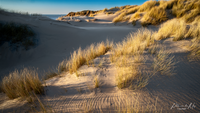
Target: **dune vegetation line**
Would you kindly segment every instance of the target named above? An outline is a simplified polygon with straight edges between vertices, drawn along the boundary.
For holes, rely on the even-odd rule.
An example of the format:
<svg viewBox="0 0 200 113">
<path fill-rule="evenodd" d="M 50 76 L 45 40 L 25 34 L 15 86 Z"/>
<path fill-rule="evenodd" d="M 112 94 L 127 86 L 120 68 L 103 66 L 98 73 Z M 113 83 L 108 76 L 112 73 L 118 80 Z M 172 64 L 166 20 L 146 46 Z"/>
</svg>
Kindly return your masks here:
<svg viewBox="0 0 200 113">
<path fill-rule="evenodd" d="M 70 58 L 62 61 L 58 64 L 57 71 L 48 73 L 44 77 L 44 79 L 48 79 L 61 74 L 61 73 L 68 72 L 71 74 L 76 73 L 79 68 L 84 65 L 92 66 L 94 62 L 93 60 L 98 57 L 110 51 L 111 53 L 110 57 L 110 61 L 115 65 L 117 69 L 116 82 L 116 86 L 120 89 L 126 88 L 137 89 L 143 88 L 147 85 L 149 80 L 154 74 L 158 72 L 164 75 L 173 75 L 174 67 L 175 63 L 173 60 L 174 56 L 172 56 L 168 53 L 163 48 L 159 50 L 157 48 L 156 42 L 167 38 L 173 38 L 173 41 L 177 41 L 187 39 L 191 39 L 192 44 L 187 47 L 190 51 L 188 58 L 190 60 L 200 60 L 200 0 L 168 0 L 170 1 L 160 0 L 160 1 L 150 0 L 139 6 L 125 6 L 112 8 L 114 9 L 118 9 L 115 14 L 119 15 L 111 21 L 114 23 L 127 21 L 133 23 L 133 26 L 140 19 L 141 25 L 145 27 L 149 25 L 160 25 L 158 31 L 152 31 L 145 28 L 139 29 L 137 32 L 131 33 L 123 41 L 118 43 L 114 43 L 108 40 L 105 42 L 101 42 L 96 44 L 92 44 L 84 49 L 80 48 L 72 53 Z M 5 93 L 10 99 L 14 99 L 18 97 L 30 97 L 36 94 L 44 94 L 44 89 L 43 82 L 39 79 L 37 71 L 33 69 L 25 68 L 21 70 L 16 70 L 12 72 L 7 76 L 3 78 L 0 87 L 1 91 Z M 0 24 L 0 32 L 4 32 L 4 38 L 0 38 L 0 44 L 4 42 L 8 41 L 12 43 L 20 42 L 26 49 L 34 45 L 33 38 L 26 38 L 34 36 L 34 33 L 26 26 L 22 26 L 11 23 L 9 24 Z M 149 54 L 150 53 L 155 56 L 153 62 L 152 67 L 155 72 L 150 74 L 141 72 L 140 67 L 145 61 L 145 58 L 142 56 L 145 50 L 149 50 Z M 108 14 L 114 14 L 108 11 L 112 9 L 104 9 L 100 12 L 104 12 Z M 96 81 L 95 87 L 99 87 L 99 83 L 96 77 Z M 94 14 L 90 14 L 89 16 L 95 16 L 98 12 Z"/>
</svg>

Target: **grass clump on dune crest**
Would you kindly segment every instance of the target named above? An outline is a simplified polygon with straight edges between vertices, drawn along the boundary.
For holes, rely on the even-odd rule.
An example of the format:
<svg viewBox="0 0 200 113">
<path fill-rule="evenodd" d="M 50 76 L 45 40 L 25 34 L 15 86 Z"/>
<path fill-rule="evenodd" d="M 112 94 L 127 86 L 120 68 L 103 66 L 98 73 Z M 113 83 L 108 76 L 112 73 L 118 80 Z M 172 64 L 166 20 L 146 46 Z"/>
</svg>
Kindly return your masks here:
<svg viewBox="0 0 200 113">
<path fill-rule="evenodd" d="M 137 12 L 137 11 L 139 8 L 139 6 L 131 6 L 115 13 L 120 13 L 120 15 L 114 18 L 112 22 L 116 23 L 119 22 L 123 21 L 127 21 L 131 18 L 126 16 L 128 15 L 136 12 Z"/>
<path fill-rule="evenodd" d="M 159 4 L 160 3 L 155 0 L 149 0 L 151 1 L 146 1 L 145 3 L 141 5 L 138 11 L 141 12 L 147 11 L 151 10 L 151 8 Z"/>
<path fill-rule="evenodd" d="M 188 23 L 193 22 L 198 15 L 200 15 L 200 6 L 199 8 L 192 10 L 191 11 L 189 14 L 185 14 L 183 17 L 186 22 Z"/>
<path fill-rule="evenodd" d="M 83 51 L 82 52 L 81 48 L 79 48 L 78 51 L 74 51 L 73 55 L 72 53 L 71 55 L 71 59 L 68 61 L 70 61 L 69 64 L 69 71 L 72 75 L 73 72 L 76 72 L 79 67 L 83 65 L 86 61 L 86 60 L 84 56 Z"/>
<path fill-rule="evenodd" d="M 194 23 L 190 25 L 190 27 L 188 31 L 185 35 L 185 37 L 196 38 L 200 35 L 200 23 L 198 22 L 194 22 Z"/>
<path fill-rule="evenodd" d="M 166 21 L 168 18 L 168 14 L 170 17 L 170 13 L 171 14 L 177 18 L 181 18 L 185 20 L 188 23 L 190 23 L 194 21 L 196 17 L 198 17 L 200 14 L 200 1 L 196 0 L 171 0 L 167 1 L 163 0 L 158 1 L 154 0 L 150 0 L 139 6 L 134 7 L 130 8 L 125 8 L 115 13 L 120 15 L 113 19 L 113 22 L 118 22 L 125 21 L 129 20 L 125 17 L 129 14 L 144 12 L 145 14 L 143 18 L 142 24 L 143 26 L 147 26 L 149 24 L 157 25 L 164 21 Z M 133 20 L 134 18 L 133 16 L 129 21 Z M 169 14 L 166 13 L 169 12 Z"/>
<path fill-rule="evenodd" d="M 136 13 L 132 15 L 129 21 L 131 21 L 131 22 L 139 20 L 141 18 L 141 14 L 138 12 L 136 12 Z"/>
<path fill-rule="evenodd" d="M 168 21 L 164 23 L 163 23 L 158 31 L 156 39 L 159 40 L 171 37 L 174 37 L 174 41 L 180 40 L 184 38 L 185 38 L 185 34 L 187 33 L 187 26 L 185 22 L 181 20 L 175 19 L 173 19 Z"/>
<path fill-rule="evenodd" d="M 157 33 L 156 32 L 157 37 L 155 39 L 159 40 L 171 37 L 173 37 L 173 41 L 176 41 L 181 40 L 187 38 L 195 38 L 199 36 L 200 32 L 200 24 L 198 22 L 198 18 L 191 24 L 187 25 L 185 21 L 180 19 L 173 19 L 168 21 L 161 25 L 161 26 Z"/>
<path fill-rule="evenodd" d="M 135 13 L 136 12 L 137 12 L 140 7 L 139 6 L 135 6 L 132 8 L 128 9 L 128 12 L 127 10 L 126 15 Z"/>
<path fill-rule="evenodd" d="M 177 4 L 177 0 L 171 0 L 167 1 L 163 0 L 159 0 L 161 1 L 158 1 L 160 5 L 158 6 L 161 7 L 164 9 L 172 9 L 174 4 Z"/>
<path fill-rule="evenodd" d="M 118 57 L 118 56 L 131 54 L 132 55 L 136 54 L 141 53 L 143 52 L 145 48 L 154 43 L 154 41 L 153 32 L 147 29 L 139 29 L 141 30 L 137 30 L 139 31 L 135 33 L 131 33 L 128 37 L 129 38 L 127 38 L 120 43 L 116 44 L 116 48 L 115 46 L 113 51 L 114 53 L 114 57 Z"/>
<path fill-rule="evenodd" d="M 178 18 L 182 17 L 187 23 L 193 22 L 195 19 L 200 13 L 199 14 L 200 10 L 200 1 L 194 0 L 190 0 L 184 1 L 180 0 L 176 0 L 176 4 L 175 2 L 173 6 L 171 13 L 172 11 L 172 14 Z"/>
<path fill-rule="evenodd" d="M 157 25 L 164 21 L 168 20 L 167 13 L 163 8 L 159 7 L 154 7 L 144 15 L 142 19 L 142 24 L 144 22 L 149 24 L 156 25 Z"/>
<path fill-rule="evenodd" d="M 147 47 L 154 43 L 153 32 L 149 30 L 145 29 L 142 29 L 135 33 L 131 33 L 127 38 L 120 43 L 117 43 L 112 50 L 113 54 L 110 55 L 110 58 L 111 62 L 115 63 L 117 67 L 117 72 L 116 79 L 118 88 L 120 89 L 128 87 L 136 89 L 144 87 L 148 84 L 148 81 L 149 77 L 148 77 L 140 72 L 139 73 L 138 67 L 144 60 L 144 58 L 139 54 L 142 54 L 146 47 Z"/>
<path fill-rule="evenodd" d="M 113 43 L 110 43 L 108 40 L 106 45 L 104 42 L 98 43 L 95 47 L 94 44 L 91 44 L 85 51 L 86 64 L 89 66 L 91 64 L 89 63 L 93 61 L 92 60 L 101 55 L 103 55 L 109 50 L 112 48 Z"/>
<path fill-rule="evenodd" d="M 2 81 L 2 89 L 10 99 L 13 99 L 19 97 L 28 97 L 32 91 L 37 94 L 42 94 L 44 93 L 44 89 L 36 71 L 35 70 L 27 69 L 29 68 L 25 68 L 19 71 L 17 71 L 17 70 L 9 74 L 9 76 L 4 77 Z"/>
<path fill-rule="evenodd" d="M 92 60 L 101 55 L 103 55 L 112 48 L 113 43 L 108 41 L 105 43 L 103 42 L 99 43 L 95 44 L 97 45 L 92 44 L 87 48 L 83 50 L 80 48 L 76 51 L 74 51 L 69 60 L 64 60 L 60 63 L 59 64 L 58 69 L 59 73 L 63 72 L 64 71 L 69 71 L 70 73 L 71 74 L 75 72 L 77 72 L 78 68 L 86 63 L 89 66 L 92 61 Z"/>
<path fill-rule="evenodd" d="M 114 18 L 112 22 L 117 23 L 118 22 L 130 20 L 128 19 L 130 18 L 126 18 L 126 13 L 121 13 L 120 15 Z"/>
</svg>

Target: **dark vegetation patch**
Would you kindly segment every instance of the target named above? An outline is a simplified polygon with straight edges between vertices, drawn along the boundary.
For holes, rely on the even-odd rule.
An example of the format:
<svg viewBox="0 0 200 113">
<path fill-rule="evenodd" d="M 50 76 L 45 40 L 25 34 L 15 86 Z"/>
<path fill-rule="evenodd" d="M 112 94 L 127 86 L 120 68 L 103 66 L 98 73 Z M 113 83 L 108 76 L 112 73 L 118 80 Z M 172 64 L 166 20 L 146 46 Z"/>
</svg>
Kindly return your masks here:
<svg viewBox="0 0 200 113">
<path fill-rule="evenodd" d="M 36 45 L 35 36 L 34 38 L 35 34 L 34 32 L 33 32 L 31 28 L 26 25 L 19 24 L 13 23 L 0 23 L 0 46 L 6 42 L 8 42 L 11 48 L 15 50 L 16 50 L 21 46 L 25 48 L 25 50 L 27 50 L 32 46 Z"/>
</svg>

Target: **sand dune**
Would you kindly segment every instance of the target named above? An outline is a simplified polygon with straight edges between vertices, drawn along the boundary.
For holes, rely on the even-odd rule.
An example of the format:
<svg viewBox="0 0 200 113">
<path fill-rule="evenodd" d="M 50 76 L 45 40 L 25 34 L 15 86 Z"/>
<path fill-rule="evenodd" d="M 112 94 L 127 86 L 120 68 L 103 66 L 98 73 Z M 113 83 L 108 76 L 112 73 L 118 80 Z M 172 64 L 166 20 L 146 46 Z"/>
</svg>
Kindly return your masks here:
<svg viewBox="0 0 200 113">
<path fill-rule="evenodd" d="M 130 33 L 137 30 L 130 25 L 129 27 L 121 26 L 116 26 L 113 24 L 103 24 L 87 22 L 61 22 L 53 20 L 43 17 L 26 16 L 17 14 L 12 14 L 8 13 L 7 15 L 1 14 L 0 22 L 13 22 L 25 24 L 29 25 L 36 33 L 36 37 L 38 40 L 37 46 L 27 51 L 21 50 L 17 52 L 13 52 L 8 49 L 8 44 L 4 44 L 1 48 L 1 56 L 0 60 L 1 64 L 0 67 L 1 78 L 10 72 L 16 69 L 20 69 L 24 67 L 34 67 L 38 69 L 42 77 L 44 71 L 46 72 L 52 69 L 56 69 L 59 62 L 60 62 L 64 59 L 68 58 L 72 52 L 80 47 L 84 48 L 93 43 L 101 42 L 102 41 L 106 41 L 106 39 L 112 40 L 116 42 L 120 41 Z"/>
<path fill-rule="evenodd" d="M 158 111 L 163 112 L 199 112 L 200 110 L 199 106 L 200 98 L 199 99 L 200 91 L 199 92 L 200 85 L 199 80 L 200 66 L 199 62 L 189 62 L 187 59 L 188 51 L 179 45 L 186 45 L 191 42 L 187 40 L 183 40 L 178 42 L 173 42 L 171 37 L 168 39 L 157 41 L 158 49 L 164 48 L 173 56 L 176 63 L 175 66 L 175 72 L 173 76 L 165 76 L 157 73 L 150 79 L 149 84 L 144 88 L 140 90 L 117 89 L 116 82 L 117 68 L 114 63 L 111 63 L 109 57 L 111 51 L 94 59 L 94 64 L 90 66 L 86 65 L 81 66 L 78 70 L 79 77 L 77 77 L 76 73 L 70 74 L 68 72 L 64 72 L 60 75 L 45 81 L 45 96 L 41 96 L 39 97 L 44 104 L 51 107 L 46 107 L 58 113 L 63 112 L 101 112 L 106 113 L 124 111 L 130 106 L 132 106 L 136 112 L 141 112 L 146 110 L 148 112 Z M 0 51 L 1 55 L 0 60 L 0 73 L 2 77 L 15 69 L 20 69 L 24 67 L 37 67 L 41 78 L 50 68 L 56 69 L 59 62 L 60 62 L 64 59 L 69 58 L 72 52 L 80 47 L 84 48 L 93 43 L 104 41 L 107 39 L 117 42 L 121 41 L 131 32 L 135 32 L 143 26 L 137 24 L 134 27 L 130 24 L 126 22 L 117 23 L 117 24 L 112 23 L 112 20 L 116 15 L 99 14 L 94 17 L 79 16 L 71 18 L 67 16 L 65 21 L 57 21 L 39 16 L 35 17 L 19 15 L 20 14 L 5 13 L 7 14 L 0 14 L 0 22 L 14 22 L 28 25 L 37 33 L 36 37 L 38 40 L 37 46 L 27 51 L 23 50 L 16 51 L 14 52 L 9 49 L 7 44 L 2 45 Z M 31 112 L 31 107 L 35 109 L 40 111 L 40 108 L 35 106 L 31 106 L 26 102 L 21 102 L 17 99 L 13 100 L 9 100 L 3 93 L 0 99 L 0 110 L 3 112 Z M 154 56 L 149 53 L 146 49 L 143 55 L 147 61 L 141 65 L 141 69 L 152 71 L 152 65 Z M 180 110 L 176 107 L 173 108 L 174 103 L 181 105 L 189 105 L 192 103 L 193 107 L 185 110 Z M 100 83 L 100 88 L 94 88 L 95 78 L 96 76 Z M 146 28 L 154 31 L 158 30 L 158 26 L 150 26 Z M 90 22 L 85 21 L 88 19 L 94 19 L 94 18 L 98 20 Z"/>
</svg>

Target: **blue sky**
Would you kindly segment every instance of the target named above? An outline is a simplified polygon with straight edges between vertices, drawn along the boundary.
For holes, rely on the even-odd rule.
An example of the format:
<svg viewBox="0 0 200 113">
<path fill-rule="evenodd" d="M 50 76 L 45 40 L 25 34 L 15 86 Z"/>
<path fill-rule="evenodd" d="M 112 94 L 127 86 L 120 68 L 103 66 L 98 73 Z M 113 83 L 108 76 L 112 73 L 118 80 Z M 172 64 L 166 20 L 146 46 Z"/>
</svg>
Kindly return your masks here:
<svg viewBox="0 0 200 113">
<path fill-rule="evenodd" d="M 130 5 L 139 5 L 143 4 L 143 3 L 148 0 L 0 0 L 0 7 L 4 9 L 13 10 L 21 12 L 35 13 L 44 14 L 66 14 L 72 11 L 76 11 L 89 10 L 100 10 L 105 8 L 109 8 L 117 6 Z"/>
</svg>

